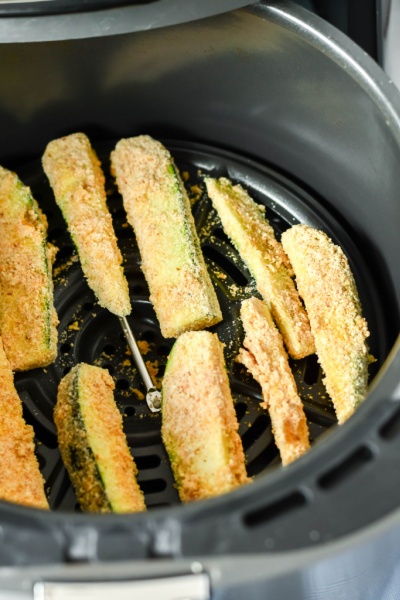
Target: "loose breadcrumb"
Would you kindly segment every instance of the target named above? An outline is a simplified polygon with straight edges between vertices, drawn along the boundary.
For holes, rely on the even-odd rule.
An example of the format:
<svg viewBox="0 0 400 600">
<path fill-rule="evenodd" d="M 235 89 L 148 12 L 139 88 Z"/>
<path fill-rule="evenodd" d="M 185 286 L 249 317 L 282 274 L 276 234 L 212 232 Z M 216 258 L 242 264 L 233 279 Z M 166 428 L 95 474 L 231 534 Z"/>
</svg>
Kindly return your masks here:
<svg viewBox="0 0 400 600">
<path fill-rule="evenodd" d="M 96 295 L 99 304 L 118 316 L 126 316 L 131 312 L 128 285 L 122 269 L 122 257 L 118 247 L 112 223 L 112 219 L 106 203 L 105 180 L 100 163 L 86 136 L 82 133 L 76 133 L 50 142 L 47 146 L 41 162 L 54 192 L 55 199 L 62 211 L 72 238 L 77 248 L 82 268 L 89 285 Z"/>
<path fill-rule="evenodd" d="M 365 339 L 369 336 L 367 324 L 361 313 L 361 306 L 354 278 L 347 259 L 341 248 L 333 243 L 325 233 L 306 225 L 296 225 L 282 234 L 282 243 L 293 265 L 299 292 L 306 306 L 315 340 L 318 358 L 325 375 L 324 383 L 334 405 L 339 423 L 343 423 L 353 412 L 366 396 L 368 380 L 368 366 L 371 360 Z"/>
<path fill-rule="evenodd" d="M 0 498 L 7 501 L 38 508 L 49 509 L 44 489 L 44 482 L 34 450 L 34 435 L 33 428 L 25 423 L 22 411 L 22 404 L 14 385 L 13 376 L 10 364 L 6 357 L 1 339 L 0 340 L 0 476 Z"/>
<path fill-rule="evenodd" d="M 241 308 L 241 317 L 245 331 L 244 348 L 240 349 L 238 359 L 246 367 L 261 386 L 264 401 L 260 405 L 269 411 L 274 438 L 282 459 L 282 464 L 286 465 L 295 460 L 309 449 L 309 439 L 307 423 L 302 403 L 297 391 L 295 381 L 288 362 L 288 357 L 284 348 L 282 337 L 274 323 L 267 305 L 254 297 L 243 301 Z"/>
<path fill-rule="evenodd" d="M 227 178 L 214 179 L 206 177 L 205 181 L 208 194 L 221 220 L 224 230 L 234 245 L 256 281 L 257 289 L 268 305 L 275 321 L 282 334 L 287 350 L 292 357 L 299 359 L 315 352 L 315 346 L 307 316 L 291 277 L 292 271 L 287 257 L 281 245 L 275 238 L 273 229 L 263 214 L 263 207 L 258 206 L 240 184 L 234 186 Z"/>
<path fill-rule="evenodd" d="M 16 174 L 0 167 L 0 331 L 7 356 L 13 371 L 26 370 L 49 365 L 54 361 L 57 353 L 57 328 L 58 320 L 54 305 L 53 296 L 52 265 L 56 251 L 55 247 L 47 243 L 47 221 L 31 194 L 30 189 L 19 180 Z"/>
<path fill-rule="evenodd" d="M 218 302 L 201 250 L 187 194 L 168 150 L 159 142 L 148 136 L 142 136 L 120 140 L 111 155 L 112 170 L 122 197 L 128 220 L 134 230 L 142 259 L 142 268 L 150 290 L 150 296 L 164 337 L 176 337 L 185 331 L 206 328 L 222 320 L 222 316 Z"/>
<path fill-rule="evenodd" d="M 181 500 L 185 502 L 222 494 L 248 482 L 241 439 L 237 432 L 238 426 L 224 361 L 222 346 L 216 335 L 206 331 L 184 333 L 177 340 L 171 352 L 163 382 L 162 395 L 162 437 L 170 459 Z"/>
</svg>

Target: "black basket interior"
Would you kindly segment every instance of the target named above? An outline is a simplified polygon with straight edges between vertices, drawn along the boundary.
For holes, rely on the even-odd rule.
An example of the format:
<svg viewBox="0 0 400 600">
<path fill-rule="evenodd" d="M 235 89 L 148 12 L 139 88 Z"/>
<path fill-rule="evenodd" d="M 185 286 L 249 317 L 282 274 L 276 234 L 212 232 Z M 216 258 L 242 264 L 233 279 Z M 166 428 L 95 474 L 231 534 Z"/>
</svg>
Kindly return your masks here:
<svg viewBox="0 0 400 600">
<path fill-rule="evenodd" d="M 244 338 L 239 315 L 241 300 L 257 294 L 252 277 L 226 236 L 205 192 L 203 175 L 226 176 L 243 185 L 255 200 L 266 206 L 266 215 L 278 236 L 289 226 L 301 221 L 324 230 L 347 253 L 357 284 L 365 315 L 370 325 L 370 348 L 377 361 L 370 369 L 372 378 L 394 343 L 394 333 L 391 328 L 376 281 L 361 253 L 350 224 L 341 222 L 340 216 L 326 210 L 323 202 L 283 175 L 247 159 L 219 149 L 185 142 L 166 142 L 182 175 L 193 205 L 193 212 L 202 247 L 223 313 L 223 322 L 212 328 L 225 344 L 225 355 L 249 476 L 268 477 L 268 472 L 280 467 L 279 455 L 273 439 L 268 413 L 259 406 L 261 399 L 260 387 L 235 359 Z M 76 363 L 85 361 L 108 369 L 115 381 L 115 399 L 123 416 L 124 430 L 139 471 L 138 479 L 149 509 L 177 504 L 179 500 L 168 459 L 160 435 L 161 416 L 150 412 L 145 401 L 145 388 L 133 363 L 118 318 L 99 306 L 83 275 L 76 252 L 39 161 L 18 170 L 19 176 L 30 188 L 49 221 L 49 240 L 59 248 L 54 268 L 55 303 L 59 318 L 59 353 L 54 364 L 46 368 L 16 374 L 15 382 L 24 406 L 24 417 L 35 429 L 39 462 L 44 476 L 51 509 L 59 511 L 80 511 L 58 449 L 56 431 L 52 416 L 59 381 Z M 95 145 L 106 175 L 108 200 L 131 294 L 132 312 L 129 320 L 145 359 L 158 387 L 160 387 L 168 356 L 174 340 L 162 337 L 149 297 L 149 291 L 140 267 L 140 258 L 133 231 L 127 223 L 121 198 L 109 173 L 109 155 L 115 143 Z M 306 413 L 312 442 L 336 423 L 334 411 L 323 385 L 321 372 L 315 355 L 291 364 Z"/>
</svg>

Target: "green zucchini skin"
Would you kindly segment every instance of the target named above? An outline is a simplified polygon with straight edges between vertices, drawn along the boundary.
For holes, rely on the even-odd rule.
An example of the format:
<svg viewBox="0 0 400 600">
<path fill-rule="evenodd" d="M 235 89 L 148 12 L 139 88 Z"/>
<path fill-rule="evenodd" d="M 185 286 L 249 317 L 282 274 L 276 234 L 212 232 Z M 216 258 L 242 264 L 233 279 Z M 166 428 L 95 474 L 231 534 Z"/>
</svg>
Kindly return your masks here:
<svg viewBox="0 0 400 600">
<path fill-rule="evenodd" d="M 137 469 L 128 447 L 123 431 L 122 419 L 113 397 L 114 384 L 107 370 L 81 363 L 74 367 L 60 383 L 54 417 L 57 429 L 59 446 L 64 464 L 68 472 L 79 503 L 83 511 L 104 513 L 117 512 L 133 512 L 145 510 L 144 498 L 136 480 Z"/>
<path fill-rule="evenodd" d="M 164 338 L 175 338 L 185 331 L 205 329 L 221 321 L 222 316 L 217 297 L 202 253 L 193 218 L 189 199 L 170 152 L 158 141 L 144 135 L 120 140 L 111 155 L 112 171 L 123 199 L 128 221 L 134 230 L 142 260 L 142 268 L 150 290 L 150 295 Z"/>
<path fill-rule="evenodd" d="M 0 330 L 6 354 L 13 370 L 18 371 L 47 366 L 54 361 L 57 353 L 57 315 L 54 307 L 52 273 L 52 264 L 57 250 L 47 242 L 47 221 L 28 187 L 23 184 L 15 173 L 0 167 Z"/>
</svg>

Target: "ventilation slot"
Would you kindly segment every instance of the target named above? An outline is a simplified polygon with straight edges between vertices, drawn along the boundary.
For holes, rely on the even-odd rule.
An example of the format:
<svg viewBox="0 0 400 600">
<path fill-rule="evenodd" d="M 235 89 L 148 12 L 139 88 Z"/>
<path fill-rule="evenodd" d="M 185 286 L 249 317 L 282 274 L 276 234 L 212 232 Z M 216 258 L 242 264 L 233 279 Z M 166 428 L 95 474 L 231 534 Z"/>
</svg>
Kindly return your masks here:
<svg viewBox="0 0 400 600">
<path fill-rule="evenodd" d="M 285 514 L 302 507 L 307 503 L 305 496 L 300 492 L 297 491 L 271 504 L 245 514 L 243 520 L 245 525 L 250 528 L 259 526 L 267 522 L 280 517 Z"/>
<path fill-rule="evenodd" d="M 373 454 L 369 447 L 363 446 L 348 457 L 341 463 L 320 478 L 318 483 L 321 488 L 326 490 L 331 489 L 342 483 L 346 480 L 350 478 L 356 473 L 363 468 L 365 464 L 372 460 Z"/>
<path fill-rule="evenodd" d="M 269 429 L 270 425 L 270 418 L 266 415 L 259 415 L 256 419 L 251 427 L 243 434 L 242 438 L 242 442 L 244 451 L 247 451 L 252 444 L 263 434 Z"/>
<path fill-rule="evenodd" d="M 390 419 L 388 419 L 384 425 L 380 428 L 379 433 L 383 439 L 390 440 L 396 437 L 400 434 L 400 408 L 395 413 L 391 415 Z"/>
<path fill-rule="evenodd" d="M 312 385 L 317 383 L 319 376 L 320 368 L 316 354 L 310 356 L 306 360 L 306 366 L 304 374 L 304 382 L 308 385 Z"/>
</svg>

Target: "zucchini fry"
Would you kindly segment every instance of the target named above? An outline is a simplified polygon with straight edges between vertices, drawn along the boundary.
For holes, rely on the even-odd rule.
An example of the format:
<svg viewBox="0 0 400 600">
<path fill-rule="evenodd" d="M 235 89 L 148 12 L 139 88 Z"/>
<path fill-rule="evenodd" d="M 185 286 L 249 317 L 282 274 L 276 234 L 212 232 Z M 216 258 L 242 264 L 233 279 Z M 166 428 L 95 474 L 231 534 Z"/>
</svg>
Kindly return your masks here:
<svg viewBox="0 0 400 600">
<path fill-rule="evenodd" d="M 22 410 L 22 404 L 14 385 L 13 375 L 10 364 L 6 356 L 1 339 L 0 340 L 0 476 L 0 499 L 40 509 L 49 509 L 44 489 L 44 482 L 34 450 L 34 435 L 33 428 L 25 423 Z"/>
<path fill-rule="evenodd" d="M 137 469 L 129 450 L 123 430 L 122 419 L 113 396 L 114 383 L 107 370 L 80 362 L 60 381 L 54 417 L 58 433 L 59 448 L 82 510 L 103 513 L 114 512 L 119 513 L 140 511 L 145 510 L 144 498 L 136 480 Z"/>
<path fill-rule="evenodd" d="M 52 264 L 56 250 L 51 244 L 47 244 L 47 221 L 31 194 L 30 189 L 21 182 L 16 174 L 0 167 L 0 330 L 6 355 L 14 371 L 27 370 L 48 365 L 54 361 L 57 353 L 57 328 L 58 321 L 53 302 Z"/>
<path fill-rule="evenodd" d="M 343 423 L 355 410 L 365 397 L 367 391 L 368 375 L 368 366 L 371 360 L 365 340 L 369 335 L 367 324 L 361 313 L 361 307 L 354 279 L 346 257 L 340 247 L 336 246 L 325 233 L 306 225 L 296 225 L 282 234 L 282 243 L 293 265 L 299 292 L 306 306 L 315 340 L 318 358 L 325 375 L 324 383 L 334 405 L 339 424 Z"/>
<path fill-rule="evenodd" d="M 183 333 L 175 343 L 169 358 L 163 382 L 162 399 L 162 437 L 170 459 L 181 500 L 185 502 L 206 498 L 227 492 L 249 481 L 247 477 L 241 440 L 237 432 L 238 426 L 224 361 L 222 346 L 216 335 L 206 331 Z"/>
<path fill-rule="evenodd" d="M 176 337 L 185 331 L 201 329 L 214 325 L 222 319 L 220 308 L 201 250 L 191 211 L 190 203 L 176 167 L 168 150 L 159 142 L 148 136 L 139 136 L 132 138 L 120 140 L 111 156 L 112 169 L 122 196 L 128 220 L 134 230 L 142 259 L 142 268 L 150 290 L 150 296 L 164 337 Z"/>
<path fill-rule="evenodd" d="M 128 285 L 122 269 L 122 257 L 118 247 L 109 211 L 106 203 L 105 182 L 99 161 L 86 136 L 82 133 L 76 133 L 50 142 L 47 146 L 42 159 L 43 167 L 54 193 L 55 199 L 62 212 L 79 255 L 82 268 L 90 287 L 94 292 L 100 305 L 119 316 L 126 316 L 131 312 Z"/>
<path fill-rule="evenodd" d="M 269 411 L 275 441 L 280 453 L 283 466 L 295 460 L 309 449 L 308 427 L 301 400 L 297 392 L 295 381 L 288 362 L 288 357 L 284 348 L 282 337 L 274 323 L 267 305 L 257 298 L 253 297 L 242 302 L 241 311 L 241 316 L 246 335 L 244 341 L 245 348 L 240 349 L 238 359 L 249 371 L 261 386 L 264 401 L 260 404 Z"/>
<path fill-rule="evenodd" d="M 290 265 L 281 245 L 275 238 L 273 229 L 264 216 L 261 209 L 240 185 L 234 185 L 226 178 L 217 179 L 207 178 L 205 180 L 208 194 L 220 218 L 225 232 L 231 240 L 254 278 L 259 292 L 266 302 L 278 327 L 282 334 L 287 350 L 292 357 L 299 359 L 315 352 L 315 346 L 308 319 L 300 300 L 292 278 Z"/>
</svg>

